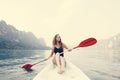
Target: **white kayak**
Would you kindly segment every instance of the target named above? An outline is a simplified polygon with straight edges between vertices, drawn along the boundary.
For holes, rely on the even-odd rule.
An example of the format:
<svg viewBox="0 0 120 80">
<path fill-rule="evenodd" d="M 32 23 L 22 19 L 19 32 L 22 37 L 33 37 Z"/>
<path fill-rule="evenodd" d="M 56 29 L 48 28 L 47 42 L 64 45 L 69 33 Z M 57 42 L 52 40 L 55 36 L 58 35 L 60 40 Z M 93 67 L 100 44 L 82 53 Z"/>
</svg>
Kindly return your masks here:
<svg viewBox="0 0 120 80">
<path fill-rule="evenodd" d="M 37 74 L 37 76 L 34 76 L 36 77 L 32 80 L 91 80 L 86 76 L 88 75 L 86 75 L 78 68 L 74 65 L 68 61 L 66 61 L 66 65 L 65 72 L 63 74 L 59 74 L 58 75 L 56 66 L 51 63 L 45 67 L 42 71 Z"/>
</svg>

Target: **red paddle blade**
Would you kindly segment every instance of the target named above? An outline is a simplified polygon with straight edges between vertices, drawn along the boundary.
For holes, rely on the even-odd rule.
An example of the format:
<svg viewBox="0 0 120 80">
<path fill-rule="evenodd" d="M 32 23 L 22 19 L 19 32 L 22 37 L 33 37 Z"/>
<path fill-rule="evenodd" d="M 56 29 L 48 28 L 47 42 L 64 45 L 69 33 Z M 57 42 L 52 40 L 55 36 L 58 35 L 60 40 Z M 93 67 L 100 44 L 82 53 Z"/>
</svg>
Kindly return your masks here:
<svg viewBox="0 0 120 80">
<path fill-rule="evenodd" d="M 97 43 L 97 40 L 94 38 L 89 38 L 87 39 L 82 41 L 78 46 L 74 47 L 74 50 L 76 48 L 83 47 L 87 47 L 93 45 Z"/>
<path fill-rule="evenodd" d="M 96 44 L 97 40 L 94 38 L 89 38 L 83 41 L 79 44 L 79 47 L 85 47 L 90 46 Z"/>
<path fill-rule="evenodd" d="M 26 65 L 22 66 L 22 68 L 26 69 L 30 69 L 33 65 L 29 64 L 24 64 Z"/>
</svg>

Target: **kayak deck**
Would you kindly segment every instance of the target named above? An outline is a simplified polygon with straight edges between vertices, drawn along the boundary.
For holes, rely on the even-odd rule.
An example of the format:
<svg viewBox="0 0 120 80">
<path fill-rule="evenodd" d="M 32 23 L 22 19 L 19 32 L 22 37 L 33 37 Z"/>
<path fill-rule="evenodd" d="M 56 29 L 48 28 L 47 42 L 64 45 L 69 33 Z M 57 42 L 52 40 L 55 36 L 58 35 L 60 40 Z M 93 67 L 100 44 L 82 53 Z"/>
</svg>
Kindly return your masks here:
<svg viewBox="0 0 120 80">
<path fill-rule="evenodd" d="M 58 75 L 56 66 L 51 63 L 45 67 L 42 71 L 37 74 L 37 76 L 34 76 L 36 77 L 32 80 L 90 80 L 81 70 L 74 65 L 68 61 L 66 61 L 66 65 L 65 72 L 63 74 L 59 74 Z"/>
</svg>

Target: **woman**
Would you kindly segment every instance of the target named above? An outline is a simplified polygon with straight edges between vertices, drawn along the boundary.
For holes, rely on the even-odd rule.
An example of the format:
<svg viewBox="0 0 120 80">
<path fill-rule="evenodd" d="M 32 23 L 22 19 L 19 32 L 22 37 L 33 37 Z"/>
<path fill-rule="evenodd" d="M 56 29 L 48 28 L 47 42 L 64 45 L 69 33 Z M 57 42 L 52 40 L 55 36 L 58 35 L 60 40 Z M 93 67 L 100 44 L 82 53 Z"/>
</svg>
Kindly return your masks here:
<svg viewBox="0 0 120 80">
<path fill-rule="evenodd" d="M 53 56 L 54 55 L 52 62 L 53 60 L 53 64 L 57 65 L 59 75 L 60 74 L 62 74 L 65 70 L 65 63 L 64 52 L 64 48 L 68 50 L 69 51 L 73 50 L 72 49 L 68 49 L 68 48 L 62 41 L 60 36 L 58 35 L 60 34 L 56 34 L 54 38 L 53 39 L 53 46 L 50 56 L 45 60 L 47 60 Z"/>
</svg>

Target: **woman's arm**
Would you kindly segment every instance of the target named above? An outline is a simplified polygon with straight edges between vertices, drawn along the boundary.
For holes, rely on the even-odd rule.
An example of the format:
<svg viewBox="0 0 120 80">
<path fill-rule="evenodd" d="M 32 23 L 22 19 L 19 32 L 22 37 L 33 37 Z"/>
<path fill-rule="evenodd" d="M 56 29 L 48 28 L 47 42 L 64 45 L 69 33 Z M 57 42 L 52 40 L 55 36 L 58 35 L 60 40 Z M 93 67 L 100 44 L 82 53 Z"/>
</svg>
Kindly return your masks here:
<svg viewBox="0 0 120 80">
<path fill-rule="evenodd" d="M 53 56 L 54 51 L 53 47 L 51 53 L 48 58 L 45 59 L 45 61 L 49 59 Z"/>
<path fill-rule="evenodd" d="M 63 42 L 62 45 L 63 43 L 63 48 L 67 49 L 68 51 L 72 51 L 72 49 L 69 49 Z"/>
</svg>

